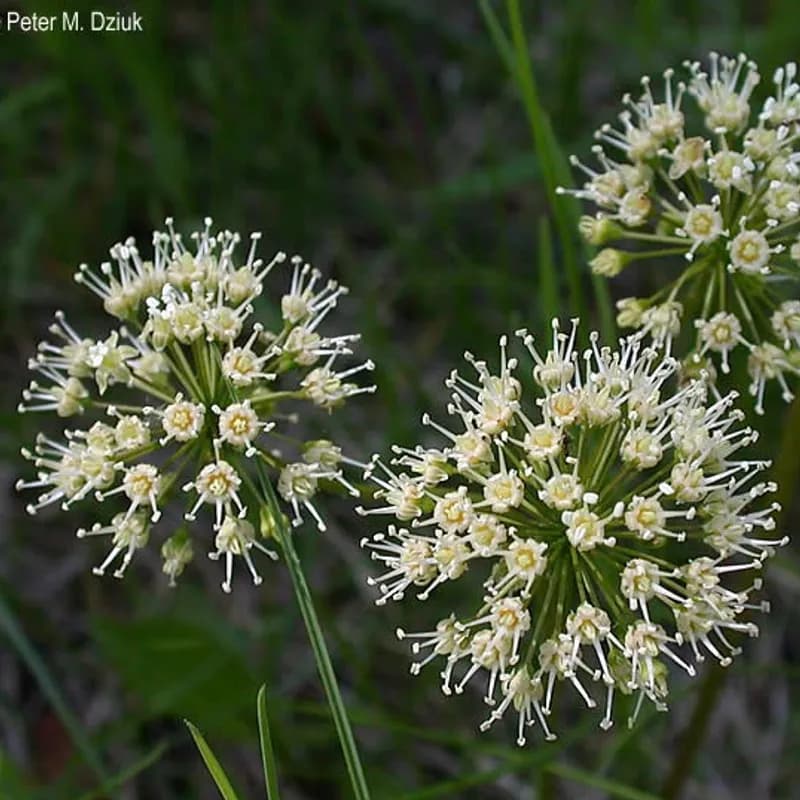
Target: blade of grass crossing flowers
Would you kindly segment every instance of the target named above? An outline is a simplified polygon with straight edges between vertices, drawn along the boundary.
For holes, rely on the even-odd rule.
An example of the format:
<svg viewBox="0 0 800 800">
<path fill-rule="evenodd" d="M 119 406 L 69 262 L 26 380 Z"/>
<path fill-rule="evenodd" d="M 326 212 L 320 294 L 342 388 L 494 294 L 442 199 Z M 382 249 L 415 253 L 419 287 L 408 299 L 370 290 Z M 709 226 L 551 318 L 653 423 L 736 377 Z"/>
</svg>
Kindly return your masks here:
<svg viewBox="0 0 800 800">
<path fill-rule="evenodd" d="M 549 121 L 541 105 L 529 55 L 520 6 L 518 0 L 507 0 L 506 5 L 514 54 L 514 73 L 531 130 L 536 151 L 539 158 L 549 204 L 552 210 L 562 251 L 570 301 L 570 314 L 586 318 L 585 302 L 581 288 L 581 276 L 573 226 L 561 198 L 555 193 L 558 185 L 557 158 L 554 139 L 549 130 Z"/>
<path fill-rule="evenodd" d="M 257 697 L 257 710 L 260 746 L 267 796 L 267 800 L 279 800 L 279 792 L 277 780 L 277 768 L 273 750 L 268 715 L 266 686 L 262 684 Z"/>
<path fill-rule="evenodd" d="M 340 742 L 354 794 L 355 800 L 369 800 L 370 796 L 355 740 L 324 637 L 298 555 L 294 547 L 292 533 L 286 518 L 280 509 L 271 483 L 264 474 L 263 466 L 258 462 L 257 468 L 260 485 L 269 519 L 261 523 L 280 545 L 291 577 L 294 591 L 309 638 Z"/>
<path fill-rule="evenodd" d="M 189 720 L 184 721 L 190 732 L 208 770 L 212 777 L 223 799 L 224 800 L 239 800 L 239 799 L 221 765 L 203 736 L 199 730 Z"/>
<path fill-rule="evenodd" d="M 540 316 L 543 321 L 553 316 L 560 317 L 562 310 L 557 288 L 558 284 L 558 275 L 555 263 L 550 225 L 547 218 L 543 216 L 539 219 L 538 238 L 538 268 L 540 307 Z"/>
<path fill-rule="evenodd" d="M 569 312 L 587 318 L 588 311 L 581 283 L 581 264 L 589 260 L 585 246 L 577 249 L 575 237 L 579 212 L 577 204 L 569 197 L 557 194 L 557 186 L 570 183 L 570 172 L 567 158 L 559 145 L 548 116 L 541 106 L 524 33 L 524 28 L 518 0 L 508 0 L 507 7 L 512 36 L 509 38 L 488 0 L 480 0 L 479 7 L 498 54 L 518 86 L 531 130 L 548 198 L 555 220 L 566 272 L 570 305 Z M 605 340 L 611 342 L 616 334 L 614 314 L 607 282 L 593 275 L 592 284 L 599 314 L 600 328 Z"/>
<path fill-rule="evenodd" d="M 8 606 L 4 598 L 0 595 L 0 629 L 6 636 L 36 680 L 42 692 L 63 724 L 77 750 L 87 765 L 101 782 L 105 782 L 109 777 L 98 754 L 85 733 L 79 720 L 74 716 L 45 663 L 27 637 L 17 621 L 12 609 Z"/>
</svg>

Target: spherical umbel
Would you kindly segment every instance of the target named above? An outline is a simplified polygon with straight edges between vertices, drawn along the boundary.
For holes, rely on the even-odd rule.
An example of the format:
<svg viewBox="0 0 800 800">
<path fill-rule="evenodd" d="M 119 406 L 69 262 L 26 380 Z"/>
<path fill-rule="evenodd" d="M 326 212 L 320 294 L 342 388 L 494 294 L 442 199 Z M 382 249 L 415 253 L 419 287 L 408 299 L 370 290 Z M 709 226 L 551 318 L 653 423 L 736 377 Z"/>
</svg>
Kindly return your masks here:
<svg viewBox="0 0 800 800">
<path fill-rule="evenodd" d="M 586 352 L 578 352 L 575 320 L 567 333 L 554 322 L 552 347 L 543 353 L 525 330 L 517 333 L 534 366 L 518 367 L 503 336 L 499 371 L 467 354 L 477 378 L 453 372 L 446 382 L 454 424 L 450 428 L 423 417 L 446 441 L 440 449 L 396 447 L 388 463 L 375 456 L 366 474 L 377 486 L 371 507 L 358 509 L 369 518 L 393 517 L 398 521 L 361 542 L 381 568 L 370 584 L 379 588 L 379 604 L 413 595 L 422 600 L 476 569 L 485 578 L 483 597 L 463 613 L 455 612 L 424 633 L 398 633 L 412 641 L 415 673 L 432 660 L 442 659 L 443 692 L 460 693 L 468 682 L 485 675 L 486 700 L 493 708 L 484 730 L 512 707 L 518 716 L 518 742 L 524 743 L 526 727 L 538 723 L 547 739 L 554 737 L 548 720 L 557 696 L 569 686 L 589 709 L 600 706 L 599 725 L 610 728 L 619 695 L 636 695 L 633 717 L 645 698 L 663 709 L 669 692 L 668 664 L 694 675 L 693 662 L 711 656 L 726 665 L 738 648 L 731 637 L 758 632 L 747 614 L 763 607 L 750 599 L 761 579 L 748 576 L 787 539 L 774 535 L 775 485 L 760 476 L 769 463 L 748 458 L 745 450 L 757 438 L 735 406 L 736 395 L 713 395 L 704 380 L 678 380 L 679 363 L 661 349 L 646 345 L 641 332 L 620 341 L 617 349 L 601 347 L 594 332 Z"/>
<path fill-rule="evenodd" d="M 788 382 L 800 373 L 800 351 L 796 335 L 787 335 L 785 322 L 795 316 L 800 275 L 800 90 L 795 63 L 775 71 L 773 92 L 757 110 L 753 105 L 753 93 L 760 80 L 757 66 L 743 55 L 731 59 L 712 52 L 708 71 L 698 62 L 685 62 L 685 80 L 679 80 L 673 69 L 665 70 L 662 98 L 645 77 L 639 99 L 624 95 L 619 127 L 605 124 L 597 132 L 593 166 L 573 157 L 572 163 L 586 178 L 579 189 L 560 189 L 590 203 L 594 214 L 582 217 L 578 230 L 588 243 L 602 248 L 589 264 L 595 274 L 613 278 L 624 269 L 648 269 L 658 276 L 657 292 L 646 298 L 624 298 L 618 302 L 620 326 L 644 329 L 657 343 L 669 345 L 683 330 L 696 344 L 689 360 L 702 365 L 706 351 L 727 373 L 731 351 L 750 351 L 747 364 L 756 411 L 763 414 L 766 384 L 775 380 L 787 402 L 793 397 Z M 717 343 L 712 330 L 723 319 L 734 335 Z M 692 129 L 703 119 L 705 128 Z"/>
<path fill-rule="evenodd" d="M 75 278 L 102 300 L 104 309 L 114 320 L 112 331 L 96 340 L 80 336 L 59 311 L 50 330 L 54 340 L 41 343 L 29 367 L 39 376 L 24 393 L 19 412 L 46 411 L 83 422 L 86 427 L 64 430 L 64 442 L 39 435 L 33 450 L 22 450 L 38 471 L 36 480 L 18 482 L 19 489 L 40 489 L 40 497 L 27 508 L 32 513 L 54 502 L 67 510 L 82 500 L 127 499 L 127 510 L 113 516 L 111 525 L 96 524 L 78 536 L 111 536 L 112 550 L 95 573 L 101 574 L 121 556 L 115 576 L 121 577 L 136 551 L 147 545 L 155 523 L 165 526 L 163 511 L 172 503 L 181 506 L 187 522 L 206 509 L 212 510 L 212 532 L 206 536 L 211 558 L 225 558 L 224 590 L 230 592 L 234 557 L 243 559 L 257 584 L 261 580 L 251 556 L 254 548 L 274 557 L 257 525 L 265 499 L 257 496 L 256 461 L 291 507 L 295 526 L 301 524 L 307 511 L 321 530 L 325 527 L 314 500 L 327 481 L 340 483 L 350 494 L 358 491 L 343 475 L 343 465 L 351 463 L 331 441 L 296 442 L 296 461 L 287 460 L 270 445 L 270 431 L 297 417 L 282 410 L 286 400 L 332 409 L 374 386 L 360 386 L 352 379 L 374 365 L 344 366 L 359 335 L 325 336 L 322 325 L 346 290 L 334 281 L 323 283 L 321 273 L 297 256 L 290 258 L 289 292 L 274 301 L 277 323 L 271 331 L 253 320 L 256 302 L 265 292 L 265 278 L 288 260 L 282 252 L 266 263 L 256 256 L 260 233 L 251 234 L 248 252 L 239 254 L 240 234 L 212 229 L 210 218 L 187 246 L 168 218 L 166 232 L 154 232 L 152 259 L 143 259 L 133 238 L 111 247 L 111 259 L 95 271 L 82 264 Z M 162 544 L 163 569 L 172 585 L 194 556 L 189 532 L 179 529 Z M 308 474 L 305 483 L 296 478 L 290 493 L 284 491 L 285 474 Z"/>
</svg>

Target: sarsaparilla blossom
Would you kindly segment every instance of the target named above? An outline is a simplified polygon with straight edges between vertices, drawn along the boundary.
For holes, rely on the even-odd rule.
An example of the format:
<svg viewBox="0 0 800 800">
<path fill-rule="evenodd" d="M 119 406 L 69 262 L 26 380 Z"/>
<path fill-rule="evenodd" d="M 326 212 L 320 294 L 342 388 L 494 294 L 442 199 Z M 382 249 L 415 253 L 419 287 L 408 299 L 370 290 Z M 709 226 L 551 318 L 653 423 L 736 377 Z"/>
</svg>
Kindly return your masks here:
<svg viewBox="0 0 800 800">
<path fill-rule="evenodd" d="M 359 510 L 371 518 L 390 517 L 389 525 L 362 542 L 382 568 L 370 582 L 380 590 L 378 605 L 413 594 L 421 600 L 475 570 L 484 578 L 482 596 L 465 612 L 456 611 L 420 633 L 397 632 L 416 656 L 411 673 L 438 659 L 444 693 L 461 693 L 470 681 L 481 681 L 490 712 L 484 730 L 508 712 L 517 716 L 519 744 L 524 744 L 526 726 L 538 724 L 548 740 L 554 736 L 548 721 L 559 693 L 571 691 L 589 708 L 599 707 L 599 726 L 609 728 L 620 696 L 631 696 L 631 720 L 645 700 L 666 708 L 669 664 L 694 676 L 694 663 L 710 656 L 726 666 L 737 651 L 740 635 L 758 634 L 748 612 L 767 608 L 753 599 L 763 561 L 787 540 L 774 534 L 774 484 L 759 477 L 769 463 L 747 458 L 747 447 L 758 438 L 735 407 L 736 394 L 712 397 L 704 380 L 678 381 L 679 363 L 661 349 L 645 345 L 641 332 L 621 340 L 617 350 L 600 346 L 594 332 L 586 352 L 577 352 L 575 320 L 567 333 L 554 326 L 552 349 L 542 352 L 525 329 L 516 333 L 533 360 L 533 369 L 521 371 L 503 336 L 497 369 L 467 353 L 473 376 L 452 372 L 445 384 L 451 394 L 452 429 L 422 418 L 443 437 L 440 448 L 396 447 L 388 464 L 376 457 L 366 473 L 377 485 L 374 506 Z"/>
<path fill-rule="evenodd" d="M 77 531 L 79 537 L 104 536 L 111 540 L 111 550 L 94 572 L 102 576 L 110 567 L 121 578 L 136 551 L 146 546 L 165 508 L 177 505 L 188 524 L 202 512 L 210 517 L 197 528 L 211 559 L 225 560 L 224 591 L 230 592 L 234 557 L 243 558 L 256 584 L 262 581 L 252 557 L 255 549 L 275 559 L 276 554 L 266 546 L 258 515 L 264 504 L 256 473 L 264 470 L 291 511 L 296 526 L 307 513 L 322 531 L 326 527 L 314 502 L 318 491 L 325 483 L 336 482 L 355 495 L 359 494 L 341 470 L 349 461 L 330 440 L 297 442 L 293 460 L 287 461 L 275 445 L 287 443 L 287 434 L 271 433 L 281 422 L 294 421 L 298 412 L 285 409 L 305 402 L 330 412 L 349 398 L 375 388 L 356 384 L 359 374 L 372 369 L 372 362 L 346 367 L 340 363 L 352 354 L 358 335 L 327 336 L 322 326 L 346 290 L 301 259 L 278 253 L 267 263 L 257 256 L 258 233 L 251 234 L 248 248 L 241 253 L 239 233 L 213 230 L 210 218 L 186 243 L 167 218 L 167 232 L 154 232 L 152 261 L 144 259 L 132 238 L 110 248 L 111 260 L 95 271 L 82 264 L 75 279 L 99 297 L 114 323 L 110 331 L 96 339 L 82 335 L 57 311 L 49 340 L 41 343 L 29 366 L 37 376 L 24 393 L 19 412 L 43 411 L 83 424 L 66 429 L 62 440 L 39 434 L 33 450 L 22 450 L 38 471 L 35 479 L 18 481 L 17 488 L 40 490 L 39 498 L 27 507 L 31 515 L 53 503 L 68 511 L 81 500 L 97 504 L 98 514 L 109 520 Z M 192 524 L 182 526 L 162 543 L 163 568 L 172 585 L 194 555 Z M 277 304 L 270 329 L 253 320 L 255 301 L 263 294 L 265 277 L 275 268 L 288 269 L 291 284 Z M 117 514 L 105 508 L 122 505 Z"/>
<path fill-rule="evenodd" d="M 619 302 L 619 324 L 647 331 L 658 342 L 669 344 L 684 328 L 694 345 L 693 360 L 702 361 L 708 353 L 727 373 L 731 350 L 749 351 L 747 363 L 757 413 L 763 413 L 766 382 L 776 380 L 786 401 L 793 396 L 786 378 L 800 374 L 800 146 L 800 87 L 794 62 L 775 70 L 772 93 L 759 108 L 751 108 L 753 93 L 760 81 L 756 65 L 743 55 L 731 59 L 712 52 L 708 71 L 698 62 L 685 62 L 685 80 L 679 80 L 672 69 L 665 70 L 662 91 L 643 78 L 640 98 L 625 95 L 617 127 L 605 123 L 597 132 L 593 163 L 585 164 L 575 157 L 572 162 L 586 177 L 580 189 L 561 189 L 591 203 L 597 211 L 580 219 L 580 231 L 587 241 L 601 249 L 589 264 L 595 273 L 612 278 L 633 264 L 658 276 L 658 290 L 648 298 L 625 298 Z M 665 259 L 680 265 L 672 280 L 662 280 Z"/>
</svg>

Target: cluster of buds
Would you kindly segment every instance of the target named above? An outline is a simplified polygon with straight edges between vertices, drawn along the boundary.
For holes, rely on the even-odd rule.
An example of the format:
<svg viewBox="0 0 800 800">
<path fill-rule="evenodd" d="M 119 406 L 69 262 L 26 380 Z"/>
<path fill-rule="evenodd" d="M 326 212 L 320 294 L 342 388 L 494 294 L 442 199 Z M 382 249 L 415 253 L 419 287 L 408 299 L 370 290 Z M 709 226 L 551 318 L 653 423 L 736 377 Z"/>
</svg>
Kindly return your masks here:
<svg viewBox="0 0 800 800">
<path fill-rule="evenodd" d="M 363 543 L 382 570 L 371 582 L 379 590 L 378 604 L 401 599 L 411 590 L 420 601 L 475 569 L 485 578 L 482 600 L 465 613 L 455 611 L 426 632 L 397 634 L 412 643 L 414 673 L 433 660 L 442 659 L 442 691 L 460 693 L 477 676 L 484 675 L 485 701 L 493 709 L 482 727 L 487 728 L 512 707 L 518 719 L 518 742 L 524 744 L 526 727 L 538 723 L 547 739 L 554 737 L 548 721 L 559 686 L 571 687 L 589 709 L 601 705 L 600 727 L 609 728 L 619 695 L 633 695 L 632 719 L 645 699 L 664 709 L 667 700 L 669 662 L 693 676 L 696 662 L 710 655 L 726 666 L 738 649 L 730 636 L 758 633 L 747 612 L 766 608 L 751 600 L 763 562 L 784 540 L 771 535 L 777 504 L 766 499 L 776 485 L 758 478 L 768 463 L 747 459 L 742 451 L 757 438 L 734 405 L 736 395 L 711 396 L 705 380 L 678 381 L 680 363 L 661 349 L 645 345 L 641 332 L 620 341 L 618 350 L 600 346 L 595 333 L 586 352 L 577 352 L 575 320 L 569 333 L 554 326 L 552 349 L 541 353 L 526 330 L 516 332 L 534 362 L 532 372 L 516 377 L 517 359 L 509 357 L 507 337 L 501 338 L 499 370 L 467 353 L 475 378 L 452 372 L 445 384 L 451 395 L 448 411 L 456 421 L 453 431 L 423 416 L 445 441 L 436 449 L 396 447 L 388 463 L 375 457 L 365 474 L 377 485 L 372 506 L 358 509 L 363 516 L 386 515 L 394 520 Z"/>
<path fill-rule="evenodd" d="M 642 93 L 638 100 L 625 94 L 619 128 L 605 123 L 596 133 L 595 166 L 572 161 L 587 178 L 580 189 L 561 189 L 591 203 L 597 209 L 594 216 L 583 216 L 579 229 L 588 243 L 602 248 L 590 263 L 594 272 L 612 278 L 632 263 L 656 265 L 661 276 L 666 259 L 682 265 L 671 282 L 658 281 L 659 289 L 647 298 L 626 297 L 618 302 L 620 326 L 645 330 L 656 342 L 668 345 L 685 328 L 693 347 L 689 365 L 702 365 L 712 378 L 715 371 L 708 357 L 714 357 L 723 372 L 729 371 L 729 355 L 735 348 L 748 354 L 747 364 L 756 411 L 762 414 L 766 383 L 775 379 L 787 401 L 793 397 L 786 378 L 800 373 L 800 301 L 796 298 L 800 270 L 800 87 L 794 62 L 775 70 L 774 92 L 753 115 L 750 96 L 760 80 L 756 65 L 743 56 L 728 58 L 712 53 L 709 73 L 697 62 L 686 62 L 687 81 L 676 81 L 672 68 L 664 72 L 664 97 L 657 100 L 648 77 L 642 78 Z"/>
<path fill-rule="evenodd" d="M 326 527 L 313 501 L 321 485 L 337 483 L 357 495 L 341 469 L 348 460 L 331 441 L 297 442 L 296 461 L 286 461 L 267 436 L 280 421 L 296 421 L 296 412 L 286 413 L 285 404 L 307 402 L 330 412 L 352 396 L 375 389 L 352 381 L 358 373 L 372 369 L 372 362 L 341 368 L 339 362 L 351 355 L 358 335 L 326 336 L 320 328 L 346 290 L 333 281 L 323 282 L 321 274 L 297 256 L 290 259 L 291 285 L 273 316 L 280 320 L 274 331 L 251 319 L 269 271 L 288 261 L 282 252 L 266 264 L 255 254 L 260 234 L 253 233 L 244 259 L 236 253 L 241 236 L 229 231 L 213 232 L 209 218 L 189 249 L 168 218 L 166 231 L 153 233 L 153 260 L 143 260 L 132 238 L 111 248 L 111 259 L 96 272 L 82 264 L 75 278 L 98 296 L 115 324 L 104 338 L 90 339 L 79 334 L 60 311 L 29 367 L 38 376 L 24 393 L 19 412 L 53 412 L 61 418 L 88 420 L 83 427 L 65 429 L 63 441 L 39 435 L 33 450 L 22 450 L 38 471 L 35 479 L 18 483 L 18 489 L 38 489 L 42 494 L 27 507 L 31 514 L 54 503 L 67 510 L 84 500 L 100 503 L 119 497 L 128 504 L 109 521 L 78 530 L 78 536 L 108 536 L 112 550 L 95 572 L 101 574 L 116 564 L 114 576 L 121 577 L 136 551 L 147 545 L 152 529 L 170 503 L 183 506 L 184 520 L 190 524 L 203 506 L 212 512 L 211 558 L 225 558 L 224 591 L 230 591 L 234 556 L 242 557 L 257 584 L 262 580 L 252 560 L 253 548 L 275 557 L 264 541 L 258 514 L 265 501 L 258 488 L 259 480 L 274 477 L 277 492 L 292 510 L 295 525 L 307 511 L 321 531 Z M 194 555 L 189 525 L 185 525 L 162 543 L 163 568 L 172 584 Z"/>
</svg>

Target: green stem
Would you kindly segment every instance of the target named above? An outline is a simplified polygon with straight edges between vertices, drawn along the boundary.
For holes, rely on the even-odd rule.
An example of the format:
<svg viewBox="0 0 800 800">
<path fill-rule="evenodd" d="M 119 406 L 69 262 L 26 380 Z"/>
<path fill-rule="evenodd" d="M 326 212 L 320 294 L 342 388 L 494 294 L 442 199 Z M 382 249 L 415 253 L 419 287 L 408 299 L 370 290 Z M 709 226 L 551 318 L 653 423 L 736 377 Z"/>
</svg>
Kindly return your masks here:
<svg viewBox="0 0 800 800">
<path fill-rule="evenodd" d="M 286 517 L 281 511 L 275 491 L 261 459 L 254 459 L 258 481 L 264 504 L 261 517 L 261 532 L 266 537 L 272 536 L 280 544 L 291 579 L 294 591 L 314 654 L 319 673 L 344 756 L 355 800 L 371 800 L 355 740 L 331 660 L 325 643 L 323 634 L 297 552 L 294 547 L 291 528 Z M 227 383 L 231 396 L 238 401 L 238 396 L 232 384 Z"/>
<path fill-rule="evenodd" d="M 726 679 L 728 672 L 715 664 L 708 671 L 704 678 L 693 713 L 676 756 L 665 781 L 662 796 L 667 800 L 676 800 L 681 796 L 685 783 L 690 776 L 697 753 L 704 741 L 707 726 Z M 776 529 L 780 531 L 789 513 L 800 468 L 800 462 L 797 458 L 795 442 L 800 431 L 800 399 L 795 399 L 785 414 L 783 429 L 785 444 L 777 457 L 773 472 L 779 486 L 778 501 L 784 501 L 776 520 Z"/>
<path fill-rule="evenodd" d="M 717 699 L 724 685 L 726 672 L 716 662 L 708 670 L 701 685 L 697 701 L 683 739 L 663 786 L 662 793 L 663 800 L 677 800 L 681 795 L 685 783 L 691 774 L 697 752 L 704 739 L 708 723 L 715 707 Z"/>
<path fill-rule="evenodd" d="M 324 641 L 323 634 L 302 569 L 299 558 L 293 544 L 291 531 L 282 516 L 280 527 L 280 541 L 298 602 L 314 653 L 321 680 L 325 691 L 340 741 L 355 797 L 359 800 L 369 800 L 370 796 L 356 744 L 328 651 Z"/>
</svg>

